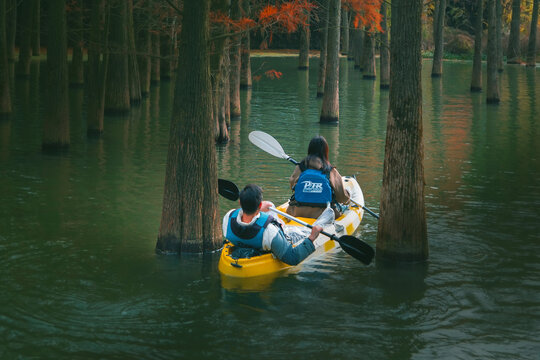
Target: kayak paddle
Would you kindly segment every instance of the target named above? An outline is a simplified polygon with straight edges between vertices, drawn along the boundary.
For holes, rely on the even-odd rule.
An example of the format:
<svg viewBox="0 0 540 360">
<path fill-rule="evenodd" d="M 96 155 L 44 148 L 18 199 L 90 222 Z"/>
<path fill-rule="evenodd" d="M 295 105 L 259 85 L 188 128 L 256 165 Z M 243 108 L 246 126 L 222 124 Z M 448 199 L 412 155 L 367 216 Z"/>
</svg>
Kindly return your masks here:
<svg viewBox="0 0 540 360">
<path fill-rule="evenodd" d="M 281 158 L 287 160 L 296 165 L 300 164 L 295 160 L 285 153 L 282 147 L 278 141 L 270 135 L 264 132 L 260 131 L 252 131 L 248 137 L 253 144 L 261 149 L 266 152 L 276 157 Z M 358 203 L 352 199 L 350 199 L 354 204 L 364 209 L 371 215 L 378 219 L 380 219 L 378 215 L 366 207 Z"/>
<path fill-rule="evenodd" d="M 321 230 L 322 234 L 338 242 L 344 251 L 368 266 L 374 257 L 374 250 L 370 245 L 355 237 L 350 235 L 344 235 L 338 238 L 335 234 L 331 234 Z M 229 200 L 236 201 L 239 197 L 239 189 L 233 182 L 222 179 L 218 179 L 218 193 Z M 313 228 L 313 225 L 307 223 L 288 214 L 276 209 L 275 207 L 271 207 L 270 210 L 298 223 L 309 228 Z"/>
</svg>

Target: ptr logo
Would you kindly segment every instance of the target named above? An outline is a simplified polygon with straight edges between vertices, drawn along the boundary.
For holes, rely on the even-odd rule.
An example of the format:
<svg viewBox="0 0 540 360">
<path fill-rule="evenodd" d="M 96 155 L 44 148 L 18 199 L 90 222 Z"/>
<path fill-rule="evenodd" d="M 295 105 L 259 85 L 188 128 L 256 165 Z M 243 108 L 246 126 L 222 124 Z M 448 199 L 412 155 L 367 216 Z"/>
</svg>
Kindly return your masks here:
<svg viewBox="0 0 540 360">
<path fill-rule="evenodd" d="M 304 186 L 302 190 L 305 193 L 322 193 L 323 189 L 323 187 L 322 189 L 323 183 L 321 182 L 312 182 L 308 180 L 307 181 L 303 181 Z"/>
</svg>

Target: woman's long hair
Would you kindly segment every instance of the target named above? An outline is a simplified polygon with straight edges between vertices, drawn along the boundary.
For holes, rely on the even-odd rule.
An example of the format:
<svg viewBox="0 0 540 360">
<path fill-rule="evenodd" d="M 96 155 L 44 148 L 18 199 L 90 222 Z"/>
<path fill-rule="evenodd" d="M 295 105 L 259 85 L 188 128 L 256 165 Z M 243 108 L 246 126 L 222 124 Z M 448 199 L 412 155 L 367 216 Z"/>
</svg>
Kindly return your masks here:
<svg viewBox="0 0 540 360">
<path fill-rule="evenodd" d="M 329 173 L 333 168 L 329 161 L 329 148 L 328 144 L 326 140 L 323 136 L 317 136 L 312 138 L 309 144 L 308 149 L 308 154 L 306 158 L 302 162 L 307 169 L 310 162 L 310 160 L 316 157 L 322 161 L 323 165 L 322 171 L 325 173 Z"/>
</svg>

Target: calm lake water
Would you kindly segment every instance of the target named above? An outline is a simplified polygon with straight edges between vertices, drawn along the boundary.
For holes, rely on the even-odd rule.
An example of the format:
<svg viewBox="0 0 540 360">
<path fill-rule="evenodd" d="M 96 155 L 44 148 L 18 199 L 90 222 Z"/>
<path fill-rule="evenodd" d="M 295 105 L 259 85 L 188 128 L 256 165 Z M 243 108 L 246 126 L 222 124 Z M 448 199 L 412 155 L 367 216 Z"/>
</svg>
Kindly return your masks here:
<svg viewBox="0 0 540 360">
<path fill-rule="evenodd" d="M 201 359 L 294 359 L 540 359 L 540 70 L 508 65 L 501 77 L 501 105 L 486 106 L 484 93 L 469 93 L 471 62 L 445 62 L 443 79 L 430 79 L 430 61 L 424 63 L 423 96 L 426 190 L 430 259 L 424 264 L 393 266 L 377 263 L 366 266 L 341 251 L 312 260 L 295 272 L 277 278 L 261 291 L 243 292 L 223 287 L 217 268 L 218 255 L 159 256 L 154 252 L 160 219 L 172 94 L 171 82 L 153 88 L 149 97 L 127 117 L 107 117 L 102 139 L 86 139 L 86 102 L 83 90 L 71 89 L 71 146 L 68 154 L 50 155 L 40 152 L 45 94 L 46 63 L 34 63 L 31 80 L 14 80 L 14 116 L 0 122 L 0 358 Z M 254 76 L 273 68 L 283 73 L 281 80 L 260 79 L 249 94 L 243 91 L 243 117 L 231 122 L 231 142 L 218 148 L 219 176 L 241 185 L 254 181 L 264 186 L 265 198 L 281 204 L 289 195 L 287 179 L 293 169 L 289 162 L 269 156 L 247 140 L 250 131 L 261 130 L 276 136 L 288 154 L 299 161 L 305 155 L 310 137 L 321 133 L 330 143 L 331 161 L 343 175 L 357 175 L 369 208 L 378 211 L 384 153 L 388 92 L 380 92 L 378 81 L 364 81 L 351 62 L 341 60 L 340 126 L 318 124 L 320 101 L 315 98 L 318 60 L 312 59 L 310 72 L 298 72 L 296 58 L 253 58 Z M 377 222 L 367 213 L 356 236 L 375 246 Z M 220 198 L 222 215 L 235 204 Z"/>
</svg>

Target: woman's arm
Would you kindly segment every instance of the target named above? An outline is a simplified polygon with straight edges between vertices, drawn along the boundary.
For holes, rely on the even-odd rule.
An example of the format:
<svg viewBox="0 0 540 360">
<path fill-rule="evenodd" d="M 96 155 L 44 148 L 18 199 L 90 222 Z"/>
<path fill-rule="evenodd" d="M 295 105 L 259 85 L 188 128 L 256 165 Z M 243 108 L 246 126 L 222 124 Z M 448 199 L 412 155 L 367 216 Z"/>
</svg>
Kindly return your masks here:
<svg viewBox="0 0 540 360">
<path fill-rule="evenodd" d="M 340 203 L 349 203 L 350 195 L 344 186 L 343 180 L 337 169 L 334 167 L 330 173 L 330 181 L 334 191 L 336 201 Z"/>
</svg>

